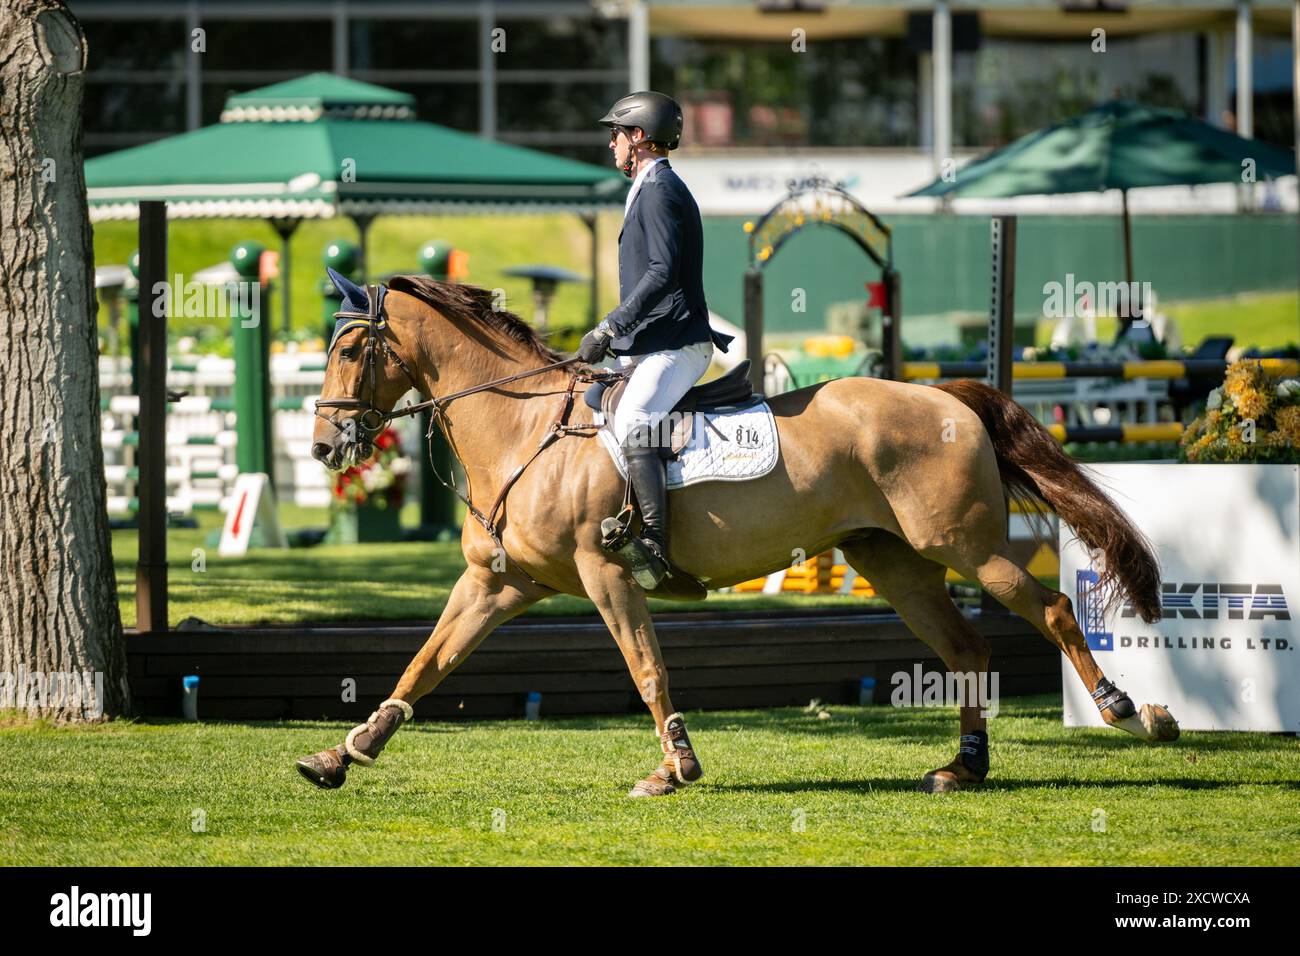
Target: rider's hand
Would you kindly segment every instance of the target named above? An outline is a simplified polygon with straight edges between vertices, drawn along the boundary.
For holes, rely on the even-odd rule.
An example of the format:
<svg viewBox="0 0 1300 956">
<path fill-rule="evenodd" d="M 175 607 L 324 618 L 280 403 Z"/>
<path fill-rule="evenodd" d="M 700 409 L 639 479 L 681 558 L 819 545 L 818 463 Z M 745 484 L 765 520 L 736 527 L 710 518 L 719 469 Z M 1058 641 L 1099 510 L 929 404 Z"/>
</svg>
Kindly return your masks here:
<svg viewBox="0 0 1300 956">
<path fill-rule="evenodd" d="M 607 352 L 613 335 L 603 323 L 584 336 L 576 353 L 577 358 L 590 365 L 603 359 Z"/>
</svg>

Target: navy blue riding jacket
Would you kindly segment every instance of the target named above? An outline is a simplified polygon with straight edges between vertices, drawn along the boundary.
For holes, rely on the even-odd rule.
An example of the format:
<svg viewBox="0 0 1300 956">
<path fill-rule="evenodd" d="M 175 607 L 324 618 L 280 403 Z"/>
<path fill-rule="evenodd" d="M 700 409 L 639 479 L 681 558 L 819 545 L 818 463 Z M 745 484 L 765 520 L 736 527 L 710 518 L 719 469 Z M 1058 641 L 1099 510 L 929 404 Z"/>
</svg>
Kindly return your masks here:
<svg viewBox="0 0 1300 956">
<path fill-rule="evenodd" d="M 734 337 L 717 332 L 710 327 L 702 280 L 703 262 L 703 231 L 699 209 L 692 195 L 666 159 L 655 163 L 647 172 L 627 212 L 619 238 L 620 305 L 606 316 L 605 322 L 614 336 L 610 349 L 617 355 L 638 355 L 678 348 L 710 340 L 724 352 Z"/>
</svg>

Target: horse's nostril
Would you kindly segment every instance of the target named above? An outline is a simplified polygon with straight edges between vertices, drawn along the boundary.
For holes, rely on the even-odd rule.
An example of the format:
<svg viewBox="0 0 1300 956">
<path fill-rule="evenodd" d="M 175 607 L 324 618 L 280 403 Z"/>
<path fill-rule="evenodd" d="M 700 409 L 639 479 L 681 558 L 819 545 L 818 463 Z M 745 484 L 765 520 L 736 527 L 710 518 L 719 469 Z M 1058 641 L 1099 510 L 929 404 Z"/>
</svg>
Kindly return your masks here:
<svg viewBox="0 0 1300 956">
<path fill-rule="evenodd" d="M 324 442 L 315 442 L 312 447 L 312 457 L 319 461 L 323 461 L 328 457 L 332 450 L 332 446 Z"/>
</svg>

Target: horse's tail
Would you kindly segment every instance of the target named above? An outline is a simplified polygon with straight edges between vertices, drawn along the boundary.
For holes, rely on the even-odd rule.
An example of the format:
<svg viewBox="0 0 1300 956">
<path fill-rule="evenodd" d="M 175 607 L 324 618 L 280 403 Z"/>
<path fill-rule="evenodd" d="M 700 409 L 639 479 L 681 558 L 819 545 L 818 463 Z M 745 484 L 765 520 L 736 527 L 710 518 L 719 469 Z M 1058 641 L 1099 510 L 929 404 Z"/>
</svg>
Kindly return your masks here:
<svg viewBox="0 0 1300 956">
<path fill-rule="evenodd" d="M 1159 566 L 1149 541 L 1065 452 L 1058 441 L 1031 414 L 1005 394 L 981 382 L 965 379 L 935 385 L 970 407 L 981 420 L 991 440 L 1004 487 L 1017 500 L 1049 506 L 1091 552 L 1104 554 L 1106 564 L 1097 587 L 1114 599 L 1116 593 L 1109 585 L 1116 584 L 1145 622 L 1152 623 L 1161 617 Z"/>
</svg>

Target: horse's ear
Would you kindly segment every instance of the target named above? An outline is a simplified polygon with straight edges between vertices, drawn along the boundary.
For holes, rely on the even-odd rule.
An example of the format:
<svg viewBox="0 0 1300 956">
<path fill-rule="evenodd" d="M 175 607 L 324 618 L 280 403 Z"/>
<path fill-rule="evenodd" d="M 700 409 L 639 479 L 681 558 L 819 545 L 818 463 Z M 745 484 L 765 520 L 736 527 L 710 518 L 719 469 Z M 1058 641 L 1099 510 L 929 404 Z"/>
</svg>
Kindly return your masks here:
<svg viewBox="0 0 1300 956">
<path fill-rule="evenodd" d="M 369 304 L 365 290 L 332 268 L 327 266 L 326 271 L 330 280 L 343 299 L 339 311 L 350 311 L 367 313 Z"/>
</svg>

